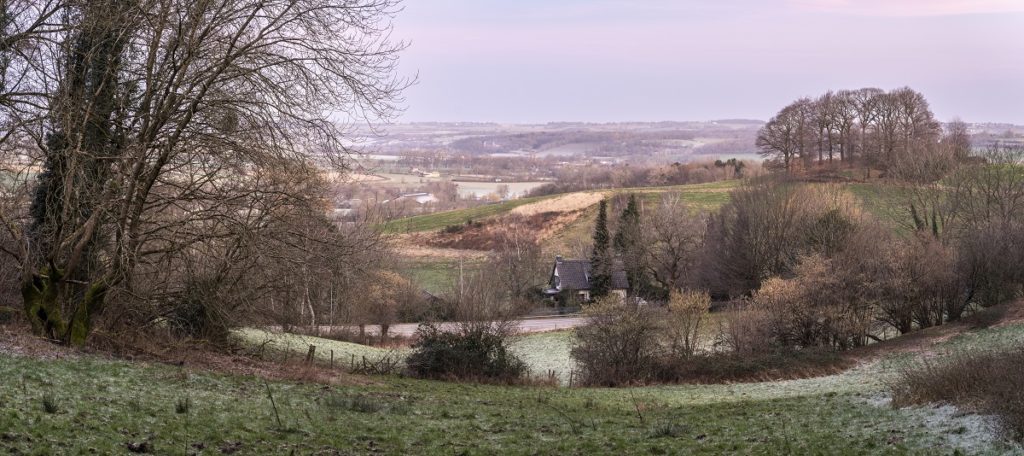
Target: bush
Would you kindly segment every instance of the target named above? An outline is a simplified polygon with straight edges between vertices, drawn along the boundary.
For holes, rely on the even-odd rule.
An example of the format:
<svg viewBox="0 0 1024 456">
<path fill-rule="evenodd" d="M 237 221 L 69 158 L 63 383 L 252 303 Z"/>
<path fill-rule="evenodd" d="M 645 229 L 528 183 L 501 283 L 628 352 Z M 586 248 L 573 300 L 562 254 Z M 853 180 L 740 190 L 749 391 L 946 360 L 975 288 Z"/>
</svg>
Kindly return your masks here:
<svg viewBox="0 0 1024 456">
<path fill-rule="evenodd" d="M 762 310 L 753 309 L 748 306 L 729 309 L 723 312 L 719 325 L 719 333 L 717 337 L 716 344 L 727 351 L 739 354 L 752 354 L 769 349 L 770 345 L 766 343 L 771 337 L 768 330 L 767 321 L 769 317 L 768 313 Z"/>
<path fill-rule="evenodd" d="M 764 280 L 774 276 L 786 276 L 791 274 L 801 256 L 816 254 L 831 256 L 841 250 L 849 238 L 859 230 L 863 216 L 854 197 L 838 186 L 811 186 L 782 179 L 762 179 L 748 182 L 734 191 L 729 202 L 709 222 L 704 254 L 707 267 L 702 271 L 704 284 L 716 296 L 747 296 L 759 288 Z"/>
<path fill-rule="evenodd" d="M 181 337 L 203 338 L 213 341 L 221 342 L 226 341 L 229 333 L 230 320 L 226 306 L 220 298 L 218 292 L 219 286 L 211 281 L 197 280 L 191 280 L 186 283 L 184 290 L 169 303 L 167 315 L 165 320 L 170 330 L 175 334 Z"/>
<path fill-rule="evenodd" d="M 510 383 L 520 381 L 527 373 L 527 365 L 509 350 L 510 334 L 499 325 L 486 322 L 461 324 L 455 331 L 447 331 L 434 324 L 423 324 L 418 328 L 412 354 L 406 359 L 407 368 L 413 376 L 424 378 L 443 379 L 455 378 L 459 379 L 493 381 Z"/>
<path fill-rule="evenodd" d="M 970 287 L 973 300 L 985 307 L 996 305 L 1019 296 L 1024 288 L 1024 274 L 1019 266 L 1024 260 L 1024 227 L 1018 226 L 985 225 L 965 233 L 959 238 L 957 270 Z"/>
<path fill-rule="evenodd" d="M 817 348 L 805 349 L 769 348 L 754 352 L 742 353 L 728 352 L 706 353 L 687 358 L 678 358 L 674 364 L 666 364 L 661 367 L 663 381 L 681 383 L 759 382 L 805 378 L 834 374 L 852 366 L 853 362 L 843 357 L 835 351 Z"/>
<path fill-rule="evenodd" d="M 588 385 L 613 386 L 634 383 L 645 383 L 657 378 L 659 362 L 663 353 L 661 341 L 662 334 L 655 311 L 650 308 L 622 305 L 616 297 L 608 297 L 595 303 L 588 311 L 591 317 L 590 324 L 576 328 L 571 355 L 579 366 L 581 383 Z"/>
<path fill-rule="evenodd" d="M 996 415 L 1005 429 L 1017 440 L 1024 439 L 1024 389 L 1024 346 L 1004 351 L 980 351 L 953 355 L 940 362 L 926 362 L 904 369 L 891 385 L 894 406 L 902 406 L 941 402 L 954 404 L 968 410 L 980 413 Z"/>
<path fill-rule="evenodd" d="M 673 356 L 689 357 L 695 354 L 702 344 L 702 337 L 703 331 L 711 304 L 711 298 L 706 292 L 686 291 L 673 291 L 670 295 L 665 331 L 668 348 Z"/>
</svg>

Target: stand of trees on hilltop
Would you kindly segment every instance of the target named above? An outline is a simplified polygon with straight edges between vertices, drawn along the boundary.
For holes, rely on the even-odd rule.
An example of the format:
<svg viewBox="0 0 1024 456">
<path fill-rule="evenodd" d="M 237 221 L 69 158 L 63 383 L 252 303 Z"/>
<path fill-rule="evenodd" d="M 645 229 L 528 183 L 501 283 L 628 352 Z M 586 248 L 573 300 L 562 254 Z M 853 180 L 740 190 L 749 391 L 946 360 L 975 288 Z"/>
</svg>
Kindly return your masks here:
<svg viewBox="0 0 1024 456">
<path fill-rule="evenodd" d="M 910 88 L 905 87 L 888 92 L 874 88 L 828 92 L 816 98 L 802 98 L 785 107 L 769 120 L 759 132 L 756 143 L 762 156 L 766 157 L 770 165 L 790 171 L 798 167 L 807 168 L 815 164 L 840 162 L 862 166 L 868 172 L 872 169 L 890 171 L 921 160 L 941 157 L 962 161 L 970 155 L 970 138 L 965 124 L 959 120 L 951 122 L 945 132 L 934 116 L 925 97 Z"/>
</svg>

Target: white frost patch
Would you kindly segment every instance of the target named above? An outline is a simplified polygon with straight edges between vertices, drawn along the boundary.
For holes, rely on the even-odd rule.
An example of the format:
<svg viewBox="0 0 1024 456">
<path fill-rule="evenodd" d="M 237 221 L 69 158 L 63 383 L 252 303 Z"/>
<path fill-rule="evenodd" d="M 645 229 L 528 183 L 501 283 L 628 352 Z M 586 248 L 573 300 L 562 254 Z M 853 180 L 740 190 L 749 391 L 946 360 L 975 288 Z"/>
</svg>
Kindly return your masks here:
<svg viewBox="0 0 1024 456">
<path fill-rule="evenodd" d="M 871 395 L 863 398 L 864 402 L 876 407 L 891 407 L 892 403 L 892 400 L 890 396 L 882 393 Z"/>
<path fill-rule="evenodd" d="M 905 407 L 897 411 L 906 418 L 905 422 L 939 439 L 940 446 L 948 448 L 959 448 L 968 454 L 989 453 L 998 448 L 999 453 L 1007 452 L 1017 454 L 1024 451 L 1024 447 L 1014 442 L 1001 438 L 999 421 L 995 416 L 966 413 L 951 405 L 945 405 Z M 877 394 L 862 398 L 866 403 L 879 407 L 891 407 L 892 401 L 890 396 L 885 394 Z"/>
<path fill-rule="evenodd" d="M 1001 441 L 998 422 L 994 416 L 961 413 L 956 406 L 949 405 L 905 408 L 902 412 L 923 422 L 927 429 L 937 433 L 944 439 L 949 446 L 958 447 L 971 454 L 991 448 L 993 444 Z"/>
</svg>

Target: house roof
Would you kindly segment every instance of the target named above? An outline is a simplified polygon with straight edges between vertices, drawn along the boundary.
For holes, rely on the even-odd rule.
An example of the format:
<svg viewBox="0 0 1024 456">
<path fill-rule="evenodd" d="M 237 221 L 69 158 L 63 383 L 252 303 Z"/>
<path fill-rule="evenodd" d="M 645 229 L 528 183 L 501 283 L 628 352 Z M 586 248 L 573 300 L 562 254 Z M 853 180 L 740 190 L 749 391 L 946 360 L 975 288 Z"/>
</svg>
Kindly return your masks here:
<svg viewBox="0 0 1024 456">
<path fill-rule="evenodd" d="M 557 289 L 584 290 L 590 290 L 590 285 L 591 263 L 589 260 L 567 259 L 556 258 L 555 265 L 551 274 L 558 277 Z M 628 280 L 625 272 L 620 264 L 616 264 L 613 268 L 612 277 L 612 289 L 629 289 Z"/>
</svg>

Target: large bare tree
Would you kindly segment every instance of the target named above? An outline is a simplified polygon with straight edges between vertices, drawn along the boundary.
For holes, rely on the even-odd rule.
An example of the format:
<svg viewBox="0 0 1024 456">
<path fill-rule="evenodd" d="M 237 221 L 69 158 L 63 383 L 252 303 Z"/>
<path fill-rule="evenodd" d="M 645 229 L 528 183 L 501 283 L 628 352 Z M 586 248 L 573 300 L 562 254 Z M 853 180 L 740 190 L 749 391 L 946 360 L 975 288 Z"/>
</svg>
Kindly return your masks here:
<svg viewBox="0 0 1024 456">
<path fill-rule="evenodd" d="M 168 269 L 168 261 L 219 250 L 219 260 L 226 262 L 258 233 L 270 232 L 274 210 L 315 206 L 318 194 L 279 177 L 313 167 L 344 166 L 346 122 L 375 122 L 394 114 L 407 81 L 395 76 L 396 57 L 405 44 L 389 41 L 390 19 L 399 9 L 395 0 L 123 0 L 69 1 L 60 5 L 37 53 L 28 58 L 41 92 L 35 105 L 22 103 L 41 115 L 17 130 L 33 140 L 43 167 L 31 206 L 31 223 L 19 230 L 26 248 L 16 255 L 24 271 L 22 292 L 28 314 L 38 332 L 63 341 L 80 343 L 88 333 L 91 321 L 113 291 L 130 298 L 142 291 L 138 276 Z M 286 231 L 279 241 L 295 245 L 305 234 Z"/>
</svg>

